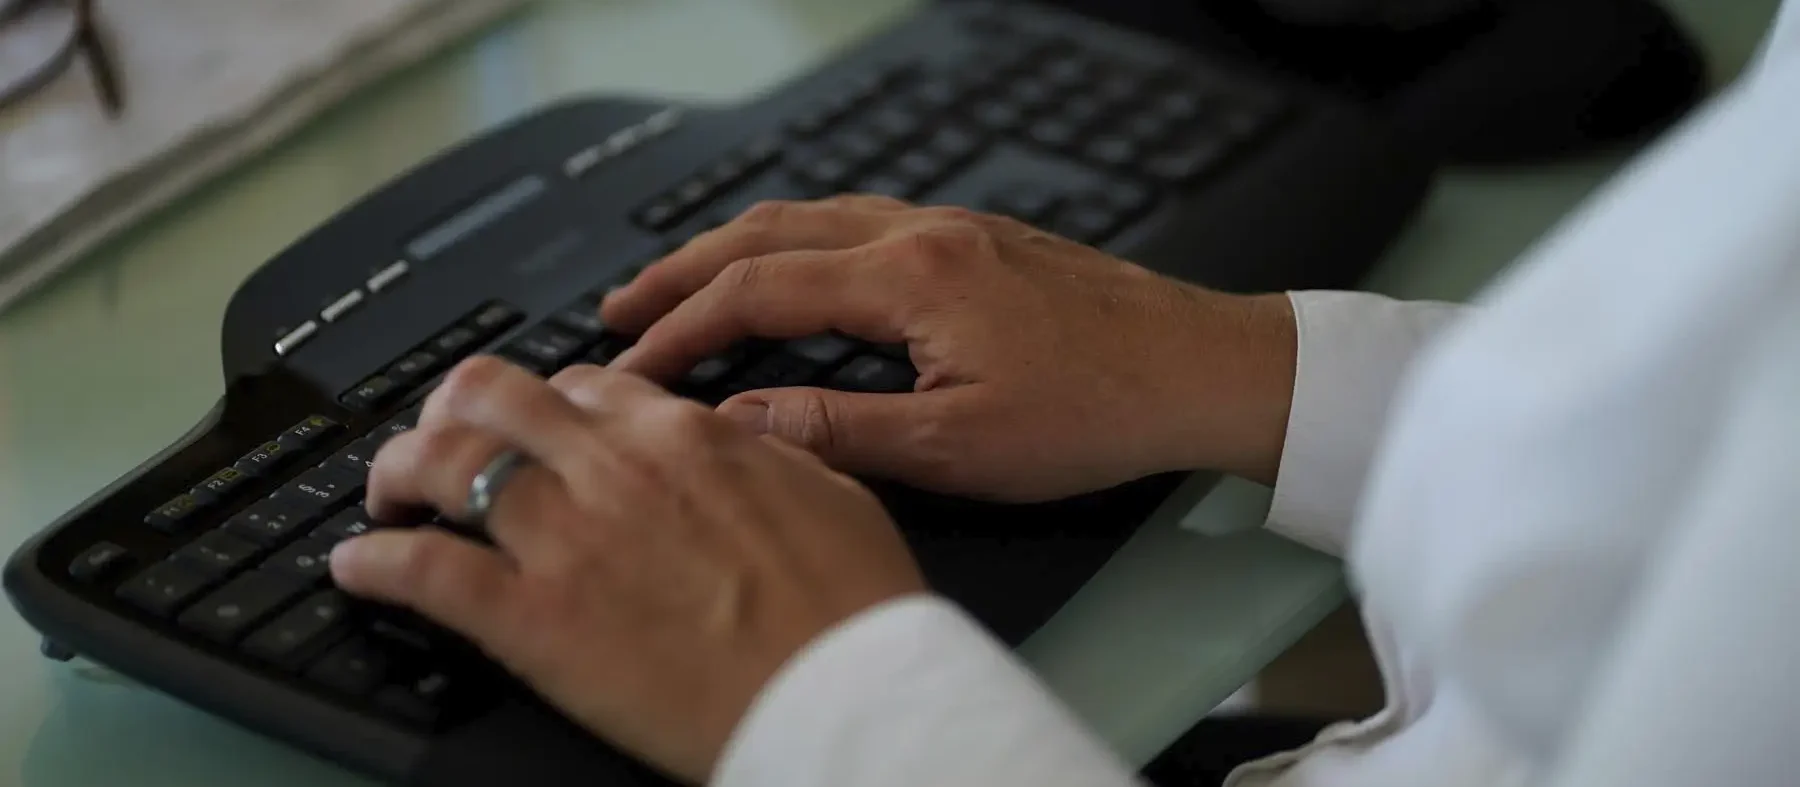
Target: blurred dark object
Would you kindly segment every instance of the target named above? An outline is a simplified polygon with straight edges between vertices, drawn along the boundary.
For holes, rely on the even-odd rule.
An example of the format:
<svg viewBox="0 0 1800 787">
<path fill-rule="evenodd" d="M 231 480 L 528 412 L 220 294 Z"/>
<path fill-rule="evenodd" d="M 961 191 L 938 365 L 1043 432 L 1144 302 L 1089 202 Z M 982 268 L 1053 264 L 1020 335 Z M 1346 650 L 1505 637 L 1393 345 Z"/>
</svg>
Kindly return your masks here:
<svg viewBox="0 0 1800 787">
<path fill-rule="evenodd" d="M 1274 716 L 1239 715 L 1214 715 L 1202 719 L 1154 758 L 1142 771 L 1143 779 L 1154 787 L 1217 787 L 1223 783 L 1230 772 L 1242 764 L 1301 747 L 1312 741 L 1335 720 Z"/>
<path fill-rule="evenodd" d="M 79 60 L 85 60 L 101 102 L 109 114 L 117 115 L 123 105 L 117 70 L 96 19 L 95 0 L 0 0 L 0 46 L 0 99 L 0 109 L 5 109 L 53 83 Z"/>
<path fill-rule="evenodd" d="M 1362 0 L 1038 0 L 1343 90 L 1381 108 L 1413 143 L 1447 161 L 1462 163 L 1520 163 L 1559 158 L 1641 143 L 1664 130 L 1698 104 L 1709 90 L 1706 63 L 1696 43 L 1655 0 L 1446 0 L 1436 6 L 1455 13 L 1416 14 L 1406 18 L 1383 13 L 1397 4 Z M 1304 14 L 1309 4 L 1320 12 Z"/>
</svg>

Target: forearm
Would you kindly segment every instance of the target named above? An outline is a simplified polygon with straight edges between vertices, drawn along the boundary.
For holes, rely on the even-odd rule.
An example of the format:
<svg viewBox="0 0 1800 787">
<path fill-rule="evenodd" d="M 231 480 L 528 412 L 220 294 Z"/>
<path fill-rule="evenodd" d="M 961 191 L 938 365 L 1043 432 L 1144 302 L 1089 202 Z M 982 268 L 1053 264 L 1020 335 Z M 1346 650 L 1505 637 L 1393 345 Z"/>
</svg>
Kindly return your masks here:
<svg viewBox="0 0 1800 787">
<path fill-rule="evenodd" d="M 941 598 L 913 597 L 870 610 L 823 636 L 799 654 L 766 686 L 736 732 L 712 780 L 716 787 L 1136 787 L 1135 776 L 1080 726 L 1006 650 Z"/>
</svg>

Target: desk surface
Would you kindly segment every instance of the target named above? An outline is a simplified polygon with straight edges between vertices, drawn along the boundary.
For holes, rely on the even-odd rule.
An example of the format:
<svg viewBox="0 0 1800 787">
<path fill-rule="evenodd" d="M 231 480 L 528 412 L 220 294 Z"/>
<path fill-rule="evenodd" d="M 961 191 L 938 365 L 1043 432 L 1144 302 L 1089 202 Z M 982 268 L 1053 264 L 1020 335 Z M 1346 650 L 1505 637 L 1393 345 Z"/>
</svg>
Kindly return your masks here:
<svg viewBox="0 0 1800 787">
<path fill-rule="evenodd" d="M 252 268 L 345 203 L 442 146 L 561 94 L 596 91 L 673 95 L 695 100 L 733 100 L 767 86 L 910 8 L 916 0 L 546 0 L 542 5 L 340 107 L 276 150 L 105 249 L 0 320 L 0 551 L 10 552 L 26 535 L 183 433 L 220 394 L 216 328 L 232 289 Z M 1335 562 L 1255 530 L 1267 491 L 1229 481 L 1208 496 L 1168 505 L 1023 651 L 1051 686 L 1127 757 L 1142 762 L 1240 685 L 1344 598 Z M 0 619 L 0 786 L 75 787 L 236 784 L 291 785 L 361 784 L 366 781 L 87 666 L 41 660 L 35 634 L 7 609 Z M 1503 173 L 1447 175 L 1419 222 L 1375 275 L 1370 287 L 1405 297 L 1463 298 L 1501 268 L 1608 175 L 1619 162 L 1606 159 Z M 1735 73 L 1752 50 L 1776 2 L 1677 1 L 1714 54 L 1721 77 Z"/>
</svg>

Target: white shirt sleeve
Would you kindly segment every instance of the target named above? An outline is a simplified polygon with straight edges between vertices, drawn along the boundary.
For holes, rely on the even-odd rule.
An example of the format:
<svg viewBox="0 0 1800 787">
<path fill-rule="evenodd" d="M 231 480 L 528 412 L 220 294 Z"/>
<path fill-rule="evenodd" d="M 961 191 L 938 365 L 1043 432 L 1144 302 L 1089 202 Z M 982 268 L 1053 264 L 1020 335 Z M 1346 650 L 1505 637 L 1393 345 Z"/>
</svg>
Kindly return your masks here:
<svg viewBox="0 0 1800 787">
<path fill-rule="evenodd" d="M 936 596 L 914 596 L 877 606 L 836 627 L 803 649 L 771 680 L 737 728 L 713 775 L 714 787 L 1138 787 L 1137 777 L 1069 713 L 1008 650 L 953 604 Z"/>
<path fill-rule="evenodd" d="M 1372 293 L 1339 291 L 1305 291 L 1289 293 L 1297 325 L 1297 366 L 1291 411 L 1267 527 L 1278 534 L 1332 555 L 1343 556 L 1353 518 L 1379 441 L 1386 428 L 1390 407 L 1411 362 L 1465 306 L 1433 301 L 1403 301 Z"/>
</svg>

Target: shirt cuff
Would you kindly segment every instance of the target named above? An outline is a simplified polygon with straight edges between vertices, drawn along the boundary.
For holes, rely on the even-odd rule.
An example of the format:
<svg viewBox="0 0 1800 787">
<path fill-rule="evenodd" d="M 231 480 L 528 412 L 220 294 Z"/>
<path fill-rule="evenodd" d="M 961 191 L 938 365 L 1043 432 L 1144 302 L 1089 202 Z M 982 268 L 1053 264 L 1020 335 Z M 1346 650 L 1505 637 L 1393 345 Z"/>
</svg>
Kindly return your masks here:
<svg viewBox="0 0 1800 787">
<path fill-rule="evenodd" d="M 1370 465 L 1387 422 L 1391 404 L 1413 359 L 1466 307 L 1455 304 L 1427 301 L 1402 301 L 1373 293 L 1338 291 L 1301 291 L 1288 293 L 1295 313 L 1298 340 L 1295 385 L 1281 462 L 1266 526 L 1280 535 L 1335 556 L 1343 556 Z"/>
<path fill-rule="evenodd" d="M 1009 651 L 958 608 L 940 597 L 920 595 L 892 601 L 866 611 L 813 641 L 766 685 L 730 740 L 714 773 L 713 787 L 1024 787 L 1123 787 L 1137 784 L 1132 773 L 1078 724 Z"/>
</svg>

